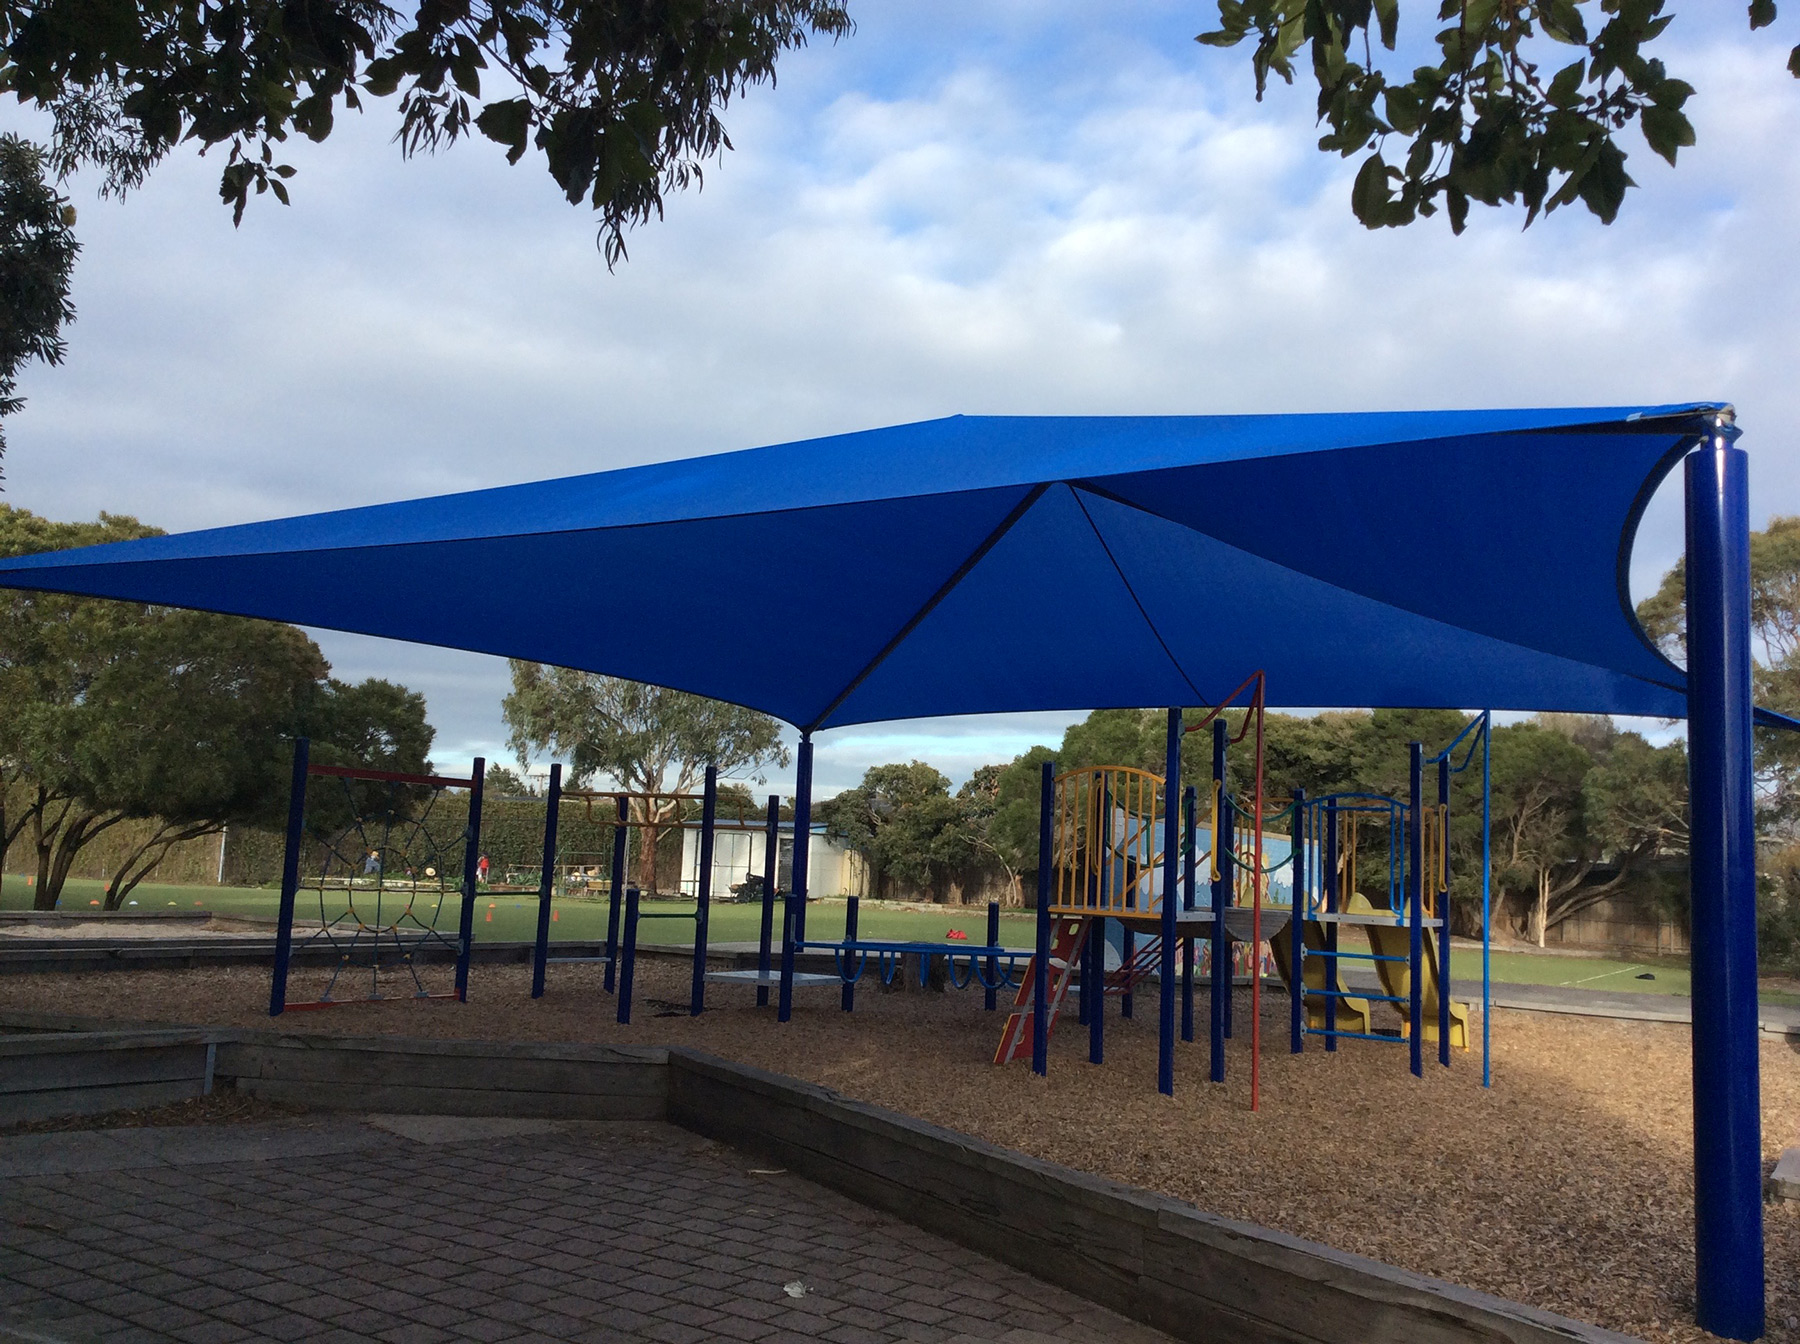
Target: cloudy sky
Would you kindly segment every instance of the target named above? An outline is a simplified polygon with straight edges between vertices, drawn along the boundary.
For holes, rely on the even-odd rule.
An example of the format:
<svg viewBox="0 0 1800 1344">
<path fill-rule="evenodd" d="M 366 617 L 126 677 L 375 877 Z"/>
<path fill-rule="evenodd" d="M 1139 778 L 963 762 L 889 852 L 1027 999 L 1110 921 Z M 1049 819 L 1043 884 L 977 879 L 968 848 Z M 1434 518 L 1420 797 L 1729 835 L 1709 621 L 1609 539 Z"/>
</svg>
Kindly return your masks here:
<svg viewBox="0 0 1800 1344">
<path fill-rule="evenodd" d="M 25 376 L 28 409 L 8 426 L 7 499 L 58 519 L 122 511 L 175 530 L 562 475 L 949 414 L 1291 411 L 1732 400 L 1753 456 L 1755 519 L 1800 510 L 1800 379 L 1795 378 L 1800 178 L 1792 148 L 1800 101 L 1781 37 L 1744 32 L 1741 6 L 1683 7 L 1663 55 L 1694 86 L 1699 144 L 1674 171 L 1640 150 L 1629 165 L 1643 186 L 1611 229 L 1568 210 L 1521 232 L 1518 213 L 1479 214 L 1461 239 L 1438 221 L 1370 235 L 1347 206 L 1354 165 L 1320 156 L 1303 87 L 1254 101 L 1244 57 L 1195 45 L 1212 6 L 1199 0 L 859 0 L 854 37 L 793 55 L 727 119 L 737 149 L 709 170 L 705 190 L 670 199 L 667 219 L 630 236 L 630 261 L 609 275 L 589 215 L 564 203 L 534 160 L 512 167 L 485 141 L 407 163 L 392 144 L 392 106 L 347 118 L 326 146 L 295 145 L 294 206 L 259 201 L 239 230 L 216 200 L 217 161 L 177 155 L 125 204 L 102 203 L 76 182 L 82 244 L 68 363 Z M 388 675 L 428 694 L 442 764 L 479 752 L 504 759 L 499 660 L 320 633 L 340 676 Z M 1015 716 L 845 730 L 820 737 L 819 787 L 844 787 L 875 761 L 925 756 L 953 775 L 1059 735 L 1067 716 Z M 1650 512 L 1634 564 L 1643 587 L 1680 552 L 1679 509 L 1665 497 Z"/>
</svg>

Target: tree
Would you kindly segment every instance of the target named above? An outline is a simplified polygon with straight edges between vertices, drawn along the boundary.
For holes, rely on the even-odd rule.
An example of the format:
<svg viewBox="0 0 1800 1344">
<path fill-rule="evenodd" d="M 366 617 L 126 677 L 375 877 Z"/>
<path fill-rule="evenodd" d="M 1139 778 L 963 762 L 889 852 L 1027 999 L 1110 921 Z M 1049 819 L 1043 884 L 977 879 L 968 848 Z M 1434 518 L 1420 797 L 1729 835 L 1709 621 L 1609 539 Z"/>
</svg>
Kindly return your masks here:
<svg viewBox="0 0 1800 1344">
<path fill-rule="evenodd" d="M 766 714 L 694 694 L 596 674 L 514 660 L 509 663 L 513 689 L 501 704 L 510 744 L 524 767 L 535 753 L 550 751 L 569 756 L 569 787 L 578 787 L 600 775 L 644 796 L 633 800 L 630 814 L 641 830 L 639 886 L 650 893 L 658 890 L 657 844 L 663 829 L 680 818 L 680 804 L 669 795 L 690 793 L 699 787 L 706 765 L 716 765 L 721 775 L 748 771 L 760 783 L 764 766 L 787 766 L 790 756 L 780 740 L 779 723 Z"/>
<path fill-rule="evenodd" d="M 829 833 L 865 854 L 874 866 L 877 882 L 886 877 L 910 886 L 934 886 L 953 871 L 969 863 L 982 848 L 963 802 L 950 795 L 948 778 L 928 764 L 916 760 L 906 764 L 887 764 L 868 767 L 860 784 L 821 803 L 815 811 Z"/>
<path fill-rule="evenodd" d="M 236 824 L 277 825 L 287 802 L 292 737 L 303 732 L 320 739 L 320 760 L 420 770 L 430 737 L 421 697 L 383 682 L 350 687 L 328 679 L 329 666 L 311 640 L 295 627 L 207 613 L 11 590 L 0 597 L 0 770 L 5 799 L 0 845 L 8 846 L 28 830 L 37 856 L 35 906 L 53 909 L 68 874 L 84 846 L 129 818 L 153 822 L 111 876 L 104 903 L 113 910 L 174 845 Z M 0 508 L 0 553 L 15 554 L 150 534 L 133 519 L 103 516 L 97 524 L 55 524 L 18 509 Z"/>
<path fill-rule="evenodd" d="M 843 5 L 825 0 L 500 0 L 422 5 L 409 16 L 376 0 L 99 0 L 10 0 L 0 7 L 1 80 L 24 104 L 47 110 L 53 119 L 52 162 L 61 174 L 85 164 L 100 168 L 108 194 L 129 192 L 179 142 L 227 148 L 219 193 L 240 221 L 251 195 L 267 192 L 285 204 L 293 168 L 275 159 L 275 147 L 294 134 L 325 141 L 339 113 L 398 94 L 398 141 L 404 155 L 446 147 L 476 131 L 503 146 L 511 163 L 535 151 L 569 202 L 592 204 L 609 264 L 624 255 L 624 229 L 661 215 L 663 192 L 699 183 L 705 163 L 730 146 L 720 115 L 733 97 L 774 77 L 776 57 L 818 35 L 840 37 L 852 29 Z"/>
<path fill-rule="evenodd" d="M 1299 61 L 1309 58 L 1321 126 L 1320 150 L 1363 159 L 1351 194 L 1354 213 L 1369 228 L 1401 226 L 1445 208 L 1453 231 L 1462 232 L 1472 203 L 1524 205 L 1527 225 L 1547 212 L 1578 202 L 1610 224 L 1632 185 L 1620 139 L 1635 126 L 1651 150 L 1674 165 L 1680 150 L 1696 141 L 1683 107 L 1695 91 L 1648 51 L 1674 21 L 1660 0 L 1438 0 L 1435 51 L 1421 61 L 1418 42 L 1401 46 L 1401 0 L 1219 0 L 1219 27 L 1196 38 L 1219 48 L 1253 42 L 1251 64 L 1259 101 L 1273 74 L 1292 84 Z M 1763 29 L 1777 18 L 1776 0 L 1749 0 L 1749 27 Z M 1800 46 L 1789 55 L 1788 70 L 1800 77 Z M 1407 16 L 1423 17 L 1425 7 L 1415 3 Z"/>
<path fill-rule="evenodd" d="M 1800 716 L 1800 516 L 1780 516 L 1750 536 L 1751 619 L 1754 652 L 1753 685 L 1757 704 L 1791 716 Z M 1800 839 L 1800 734 L 1759 726 L 1755 731 L 1756 774 L 1759 798 L 1759 826 L 1767 835 L 1788 840 Z M 1636 614 L 1653 642 L 1674 661 L 1685 662 L 1685 560 L 1679 560 L 1663 577 L 1656 592 L 1639 604 Z"/>
<path fill-rule="evenodd" d="M 17 413 L 24 404 L 15 389 L 21 367 L 35 359 L 52 365 L 61 364 L 66 350 L 60 329 L 76 317 L 69 293 L 72 269 L 79 248 L 72 231 L 75 213 L 71 205 L 45 182 L 45 151 L 13 134 L 0 135 L 0 421 Z M 0 424 L 0 456 L 5 450 L 4 427 Z"/>
<path fill-rule="evenodd" d="M 517 772 L 497 762 L 488 764 L 484 781 L 484 797 L 490 799 L 533 796 L 533 789 Z"/>
</svg>

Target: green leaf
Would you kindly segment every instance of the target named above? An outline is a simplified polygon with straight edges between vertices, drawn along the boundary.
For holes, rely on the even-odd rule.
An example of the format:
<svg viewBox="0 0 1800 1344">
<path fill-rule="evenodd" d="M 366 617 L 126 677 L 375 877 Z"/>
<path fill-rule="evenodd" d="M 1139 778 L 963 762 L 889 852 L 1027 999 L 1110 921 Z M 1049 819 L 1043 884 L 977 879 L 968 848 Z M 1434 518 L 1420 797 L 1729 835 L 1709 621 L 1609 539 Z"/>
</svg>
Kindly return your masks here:
<svg viewBox="0 0 1800 1344">
<path fill-rule="evenodd" d="M 1374 0 L 1374 8 L 1379 24 L 1380 41 L 1386 50 L 1394 50 L 1396 41 L 1398 18 L 1398 0 Z"/>
<path fill-rule="evenodd" d="M 1580 89 L 1585 78 L 1586 64 L 1584 60 L 1578 60 L 1559 71 L 1551 82 L 1546 96 L 1552 106 L 1565 109 L 1574 107 L 1580 100 Z"/>
<path fill-rule="evenodd" d="M 1644 109 L 1641 115 L 1642 130 L 1650 148 L 1674 166 L 1680 148 L 1692 146 L 1695 142 L 1695 134 L 1691 124 L 1683 113 L 1673 108 L 1653 105 Z"/>
<path fill-rule="evenodd" d="M 1800 44 L 1791 50 L 1787 66 L 1789 71 L 1795 78 L 1800 78 Z"/>
<path fill-rule="evenodd" d="M 1380 153 L 1376 152 L 1366 159 L 1356 177 L 1352 194 L 1353 210 L 1358 220 L 1366 227 L 1373 229 L 1386 224 L 1391 198 L 1389 187 L 1389 170 Z"/>
<path fill-rule="evenodd" d="M 530 122 L 530 105 L 524 98 L 493 103 L 485 107 L 475 119 L 476 127 L 490 139 L 507 147 L 509 161 L 516 163 L 524 153 Z"/>
<path fill-rule="evenodd" d="M 1777 6 L 1774 0 L 1751 0 L 1749 7 L 1749 20 L 1752 31 L 1773 24 L 1777 16 Z"/>
</svg>

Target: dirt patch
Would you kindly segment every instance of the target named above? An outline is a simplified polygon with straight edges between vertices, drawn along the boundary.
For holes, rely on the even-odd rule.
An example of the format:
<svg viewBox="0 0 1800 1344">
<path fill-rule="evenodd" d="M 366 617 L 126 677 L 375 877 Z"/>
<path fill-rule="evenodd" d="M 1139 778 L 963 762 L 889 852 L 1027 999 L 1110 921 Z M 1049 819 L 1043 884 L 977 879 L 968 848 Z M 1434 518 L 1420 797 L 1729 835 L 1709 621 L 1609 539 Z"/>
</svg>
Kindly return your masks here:
<svg viewBox="0 0 1800 1344">
<path fill-rule="evenodd" d="M 244 922 L 225 919 L 193 920 L 110 919 L 96 920 L 0 923 L 0 938 L 39 939 L 104 939 L 189 941 L 214 938 L 267 939 L 270 931 Z"/>
<path fill-rule="evenodd" d="M 232 1089 L 221 1089 L 210 1094 L 153 1107 L 120 1110 L 91 1115 L 61 1117 L 0 1128 L 0 1134 L 46 1133 L 66 1131 L 246 1123 L 288 1118 L 306 1113 L 302 1108 L 264 1100 L 239 1093 Z"/>
<path fill-rule="evenodd" d="M 990 1064 L 1002 1020 L 981 1010 L 981 994 L 859 989 L 856 1014 L 840 1013 L 836 988 L 797 990 L 794 1020 L 781 1026 L 746 987 L 712 986 L 709 1013 L 687 1017 L 687 966 L 648 960 L 639 964 L 638 1021 L 620 1028 L 596 967 L 553 966 L 544 999 L 528 999 L 529 967 L 477 967 L 470 1004 L 399 999 L 286 1016 L 280 1026 L 298 1032 L 688 1045 L 833 1088 L 1046 1159 L 1191 1201 L 1195 1205 L 1660 1342 L 1712 1339 L 1693 1326 L 1691 1082 L 1687 1027 L 1502 1011 L 1495 1016 L 1494 1089 L 1482 1090 L 1478 1055 L 1457 1053 L 1448 1072 L 1430 1064 L 1422 1081 L 1409 1077 L 1404 1046 L 1348 1041 L 1331 1057 L 1313 1040 L 1301 1057 L 1287 1054 L 1285 1002 L 1266 1005 L 1261 1111 L 1248 1108 L 1248 990 L 1241 990 L 1227 1084 L 1207 1085 L 1205 1039 L 1178 1048 L 1176 1098 L 1156 1094 L 1156 991 L 1138 995 L 1135 1021 L 1109 1016 L 1105 1066 L 1086 1063 L 1086 1039 L 1070 1015 L 1053 1043 L 1049 1078 Z M 234 968 L 19 976 L 0 980 L 0 1005 L 128 1020 L 266 1026 L 267 970 Z M 1767 1206 L 1770 1341 L 1800 1344 L 1800 1204 Z M 1765 1039 L 1762 1084 L 1766 1160 L 1800 1138 L 1800 1047 Z M 297 972 L 294 998 L 311 997 Z"/>
</svg>

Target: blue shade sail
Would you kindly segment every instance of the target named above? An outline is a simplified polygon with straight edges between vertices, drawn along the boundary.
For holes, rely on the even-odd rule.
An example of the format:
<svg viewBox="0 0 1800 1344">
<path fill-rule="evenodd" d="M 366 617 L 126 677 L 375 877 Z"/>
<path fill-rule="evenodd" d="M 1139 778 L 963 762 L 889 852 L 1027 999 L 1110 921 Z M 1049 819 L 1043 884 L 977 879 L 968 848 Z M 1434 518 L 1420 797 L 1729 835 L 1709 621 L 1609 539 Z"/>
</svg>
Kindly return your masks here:
<svg viewBox="0 0 1800 1344">
<path fill-rule="evenodd" d="M 1271 705 L 1544 709 L 1681 717 L 1686 677 L 1644 640 L 1624 585 L 1637 517 L 1657 482 L 1726 407 L 1710 403 L 1648 408 L 1203 417 L 959 417 L 637 468 L 0 561 L 0 584 L 228 612 L 546 662 L 667 685 L 755 707 L 804 728 L 961 713 L 1214 703 L 1256 669 L 1266 670 Z"/>
</svg>

